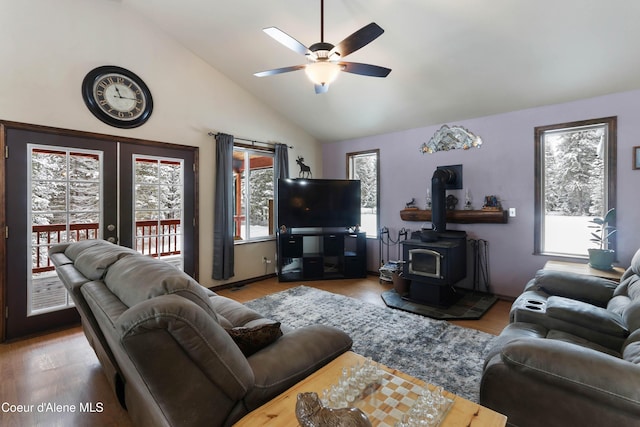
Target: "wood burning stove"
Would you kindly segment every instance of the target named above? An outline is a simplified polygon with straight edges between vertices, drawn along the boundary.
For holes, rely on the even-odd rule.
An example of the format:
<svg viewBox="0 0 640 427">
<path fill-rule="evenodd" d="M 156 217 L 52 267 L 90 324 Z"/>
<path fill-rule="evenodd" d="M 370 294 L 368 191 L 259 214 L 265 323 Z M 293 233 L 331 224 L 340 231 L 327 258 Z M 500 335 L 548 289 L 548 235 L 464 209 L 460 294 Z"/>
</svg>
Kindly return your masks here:
<svg viewBox="0 0 640 427">
<path fill-rule="evenodd" d="M 459 297 L 452 286 L 466 277 L 467 256 L 466 231 L 448 231 L 437 233 L 437 241 L 424 241 L 420 240 L 421 232 L 412 233 L 411 238 L 402 242 L 404 263 L 403 270 L 404 278 L 411 280 L 408 298 L 420 302 L 439 305 L 450 305 Z"/>
<path fill-rule="evenodd" d="M 412 233 L 411 238 L 402 242 L 404 263 L 403 274 L 405 278 L 411 280 L 408 299 L 418 302 L 440 305 L 450 305 L 457 300 L 458 296 L 453 286 L 466 277 L 467 255 L 466 231 L 446 231 L 446 221 L 445 198 L 447 188 L 461 188 L 462 184 L 461 180 L 462 168 L 458 166 L 438 167 L 431 180 L 433 201 L 432 214 L 432 230 L 423 230 Z"/>
</svg>

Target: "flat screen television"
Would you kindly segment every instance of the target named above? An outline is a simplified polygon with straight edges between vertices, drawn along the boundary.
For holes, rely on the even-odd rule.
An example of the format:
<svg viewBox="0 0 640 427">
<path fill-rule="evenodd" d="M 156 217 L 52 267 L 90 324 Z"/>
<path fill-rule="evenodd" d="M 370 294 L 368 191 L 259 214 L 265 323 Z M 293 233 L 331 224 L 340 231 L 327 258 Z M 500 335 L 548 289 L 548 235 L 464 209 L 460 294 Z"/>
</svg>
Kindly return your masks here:
<svg viewBox="0 0 640 427">
<path fill-rule="evenodd" d="M 330 228 L 351 227 L 361 223 L 361 184 L 358 180 L 322 179 L 278 179 L 278 226 L 284 225 L 288 228 L 298 228 L 321 227 Z"/>
</svg>

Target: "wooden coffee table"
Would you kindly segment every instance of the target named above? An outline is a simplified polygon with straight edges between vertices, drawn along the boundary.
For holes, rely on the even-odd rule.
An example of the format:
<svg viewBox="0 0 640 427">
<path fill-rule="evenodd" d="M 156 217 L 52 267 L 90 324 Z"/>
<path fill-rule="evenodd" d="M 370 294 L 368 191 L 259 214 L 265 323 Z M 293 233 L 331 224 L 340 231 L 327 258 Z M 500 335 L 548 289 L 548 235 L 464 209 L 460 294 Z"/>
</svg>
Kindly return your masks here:
<svg viewBox="0 0 640 427">
<path fill-rule="evenodd" d="M 322 391 L 336 383 L 342 372 L 343 368 L 352 366 L 365 361 L 364 357 L 352 352 L 347 352 L 337 358 L 288 390 L 242 418 L 235 426 L 242 427 L 266 426 L 277 427 L 298 427 L 298 422 L 295 415 L 295 408 L 298 393 L 314 391 L 321 395 Z M 484 427 L 502 427 L 506 426 L 507 417 L 492 410 L 455 395 L 447 392 L 445 396 L 453 400 L 453 404 L 440 426 L 445 427 L 463 426 Z M 426 383 L 397 370 L 382 366 L 385 371 L 410 383 L 424 387 Z M 375 420 L 371 420 L 374 427 L 381 424 Z"/>
</svg>

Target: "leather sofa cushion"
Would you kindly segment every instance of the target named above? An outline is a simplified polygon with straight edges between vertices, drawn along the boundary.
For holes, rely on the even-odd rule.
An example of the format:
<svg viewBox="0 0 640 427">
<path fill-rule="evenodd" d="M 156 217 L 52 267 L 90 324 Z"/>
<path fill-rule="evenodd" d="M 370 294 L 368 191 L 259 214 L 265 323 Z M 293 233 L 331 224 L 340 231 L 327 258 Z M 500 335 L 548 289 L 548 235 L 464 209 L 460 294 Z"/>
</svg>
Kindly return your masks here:
<svg viewBox="0 0 640 427">
<path fill-rule="evenodd" d="M 95 240 L 92 239 L 88 240 L 84 240 L 72 243 L 67 246 L 64 252 L 67 257 L 72 260 L 75 260 L 80 254 L 82 252 L 88 248 L 95 247 L 103 247 L 111 244 L 103 240 L 95 239 Z"/>
<path fill-rule="evenodd" d="M 630 331 L 636 331 L 640 330 L 640 300 L 631 302 L 626 306 L 622 314 L 625 323 Z"/>
<path fill-rule="evenodd" d="M 228 329 L 236 327 L 251 327 L 256 326 L 262 323 L 262 320 L 266 320 L 261 314 L 234 300 L 216 294 L 210 297 L 210 301 L 218 317 L 220 323 L 224 328 Z"/>
<path fill-rule="evenodd" d="M 202 308 L 218 323 L 218 318 L 209 300 L 209 295 L 206 289 L 189 276 L 168 263 L 141 255 L 122 258 L 109 268 L 104 279 L 106 286 L 125 304 L 129 307 L 161 295 L 175 294 L 192 301 Z"/>
<path fill-rule="evenodd" d="M 255 378 L 254 386 L 247 394 L 244 399 L 244 403 L 248 411 L 252 411 L 297 383 L 328 363 L 339 355 L 350 349 L 352 345 L 352 340 L 347 334 L 336 328 L 324 325 L 312 325 L 295 329 L 290 332 L 286 333 L 272 344 L 253 354 L 246 359 L 251 367 Z"/>
<path fill-rule="evenodd" d="M 549 330 L 547 334 L 546 338 L 578 345 L 585 348 L 589 348 L 603 353 L 609 354 L 615 357 L 620 358 L 621 354 L 613 350 L 607 348 L 596 343 L 566 332 L 557 330 Z"/>
<path fill-rule="evenodd" d="M 109 332 L 114 326 L 119 317 L 128 309 L 106 286 L 103 281 L 92 281 L 85 284 L 79 289 L 91 311 L 93 312 L 98 323 L 104 325 Z"/>
<path fill-rule="evenodd" d="M 611 298 L 618 285 L 616 282 L 598 277 L 566 272 L 550 270 L 539 270 L 536 274 L 534 281 L 534 286 L 550 295 L 555 295 L 586 302 L 595 305 L 604 307 Z"/>
<path fill-rule="evenodd" d="M 92 246 L 80 252 L 75 259 L 74 264 L 77 270 L 79 271 L 90 280 L 101 280 L 109 267 L 121 258 L 138 253 L 131 249 L 111 244 L 105 242 L 105 244 Z"/>
<path fill-rule="evenodd" d="M 640 329 L 636 329 L 631 333 L 629 337 L 626 341 L 623 347 L 622 354 L 622 358 L 628 361 L 637 365 L 640 365 Z"/>
<path fill-rule="evenodd" d="M 606 309 L 568 298 L 553 296 L 548 298 L 547 303 L 546 312 L 548 316 L 576 324 L 593 330 L 611 335 L 622 337 L 628 336 L 629 332 L 621 316 Z"/>
<path fill-rule="evenodd" d="M 623 359 L 635 364 L 640 365 L 640 342 L 634 342 L 625 347 L 623 354 Z"/>
</svg>

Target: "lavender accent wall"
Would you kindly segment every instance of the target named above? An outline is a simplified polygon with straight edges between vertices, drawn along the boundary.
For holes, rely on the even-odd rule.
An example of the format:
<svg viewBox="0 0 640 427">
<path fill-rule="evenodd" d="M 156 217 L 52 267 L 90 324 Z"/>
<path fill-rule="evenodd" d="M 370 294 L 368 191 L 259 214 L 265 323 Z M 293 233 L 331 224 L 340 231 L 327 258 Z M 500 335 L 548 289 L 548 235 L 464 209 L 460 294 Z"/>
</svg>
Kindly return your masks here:
<svg viewBox="0 0 640 427">
<path fill-rule="evenodd" d="M 474 208 L 479 209 L 485 195 L 497 195 L 505 208 L 516 208 L 517 216 L 509 219 L 509 224 L 446 224 L 449 229 L 466 230 L 470 237 L 489 241 L 489 266 L 491 291 L 496 294 L 513 297 L 519 294 L 526 283 L 551 257 L 533 255 L 534 221 L 534 127 L 595 118 L 618 116 L 618 154 L 617 199 L 618 251 L 619 265 L 627 267 L 640 243 L 640 170 L 632 170 L 632 147 L 640 145 L 640 91 L 631 91 L 573 102 L 517 111 L 474 119 L 447 123 L 451 125 L 461 125 L 483 138 L 484 143 L 480 149 L 459 150 L 423 155 L 418 150 L 443 124 L 362 138 L 323 144 L 323 178 L 342 178 L 346 176 L 345 157 L 346 153 L 380 148 L 381 210 L 381 225 L 389 227 L 392 238 L 396 236 L 400 228 L 419 229 L 422 223 L 402 221 L 398 213 L 410 199 L 415 198 L 424 209 L 426 191 L 436 166 L 463 164 L 464 190 L 449 191 L 459 199 L 459 209 L 464 202 L 464 191 L 469 190 Z M 369 240 L 369 269 L 375 271 L 379 265 L 377 240 Z"/>
</svg>

